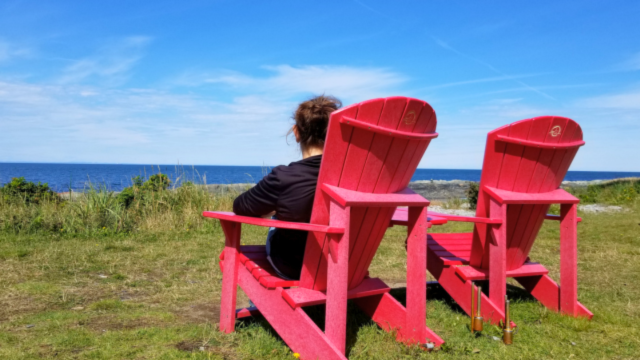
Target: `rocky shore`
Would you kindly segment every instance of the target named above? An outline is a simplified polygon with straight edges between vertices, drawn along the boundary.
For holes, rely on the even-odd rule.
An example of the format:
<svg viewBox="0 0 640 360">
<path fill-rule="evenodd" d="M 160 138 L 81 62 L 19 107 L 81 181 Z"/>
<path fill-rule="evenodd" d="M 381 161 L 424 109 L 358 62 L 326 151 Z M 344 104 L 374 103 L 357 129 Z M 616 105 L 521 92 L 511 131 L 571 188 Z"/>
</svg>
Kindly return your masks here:
<svg viewBox="0 0 640 360">
<path fill-rule="evenodd" d="M 434 201 L 445 201 L 454 198 L 466 198 L 466 192 L 471 181 L 459 180 L 424 180 L 409 183 L 409 188 L 428 199 Z M 211 184 L 206 186 L 209 192 L 215 193 L 234 192 L 236 193 L 244 191 L 252 187 L 253 184 Z M 590 185 L 602 184 L 615 181 L 628 179 L 618 179 L 614 180 L 573 181 L 564 181 L 561 186 L 564 188 L 583 187 Z"/>
<path fill-rule="evenodd" d="M 466 199 L 466 192 L 471 181 L 461 180 L 423 180 L 409 183 L 409 188 L 428 199 L 434 201 L 445 201 L 453 198 Z M 213 184 L 203 185 L 211 193 L 240 193 L 251 188 L 255 184 L 247 183 L 241 184 Z M 623 178 L 625 179 L 582 181 L 564 181 L 561 186 L 564 188 L 577 188 L 586 187 L 590 185 L 604 184 L 622 180 L 636 180 L 639 178 Z M 62 198 L 69 198 L 69 193 L 61 193 Z"/>
</svg>

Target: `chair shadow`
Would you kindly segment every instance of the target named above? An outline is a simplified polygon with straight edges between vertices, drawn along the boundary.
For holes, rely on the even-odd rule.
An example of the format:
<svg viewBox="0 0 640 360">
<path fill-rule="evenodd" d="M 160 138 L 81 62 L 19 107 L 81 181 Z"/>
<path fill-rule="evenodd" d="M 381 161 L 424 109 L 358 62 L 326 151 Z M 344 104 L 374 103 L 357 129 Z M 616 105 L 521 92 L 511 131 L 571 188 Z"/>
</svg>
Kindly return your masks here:
<svg viewBox="0 0 640 360">
<path fill-rule="evenodd" d="M 346 346 L 346 357 L 348 358 L 351 351 L 355 345 L 360 329 L 367 326 L 376 325 L 374 321 L 353 302 L 349 299 L 347 307 L 347 323 Z M 286 345 L 284 341 L 263 316 L 259 316 L 243 318 L 238 320 L 238 327 L 249 326 L 255 324 L 262 327 L 272 336 Z M 325 322 L 325 305 L 317 305 L 302 308 L 309 317 L 320 329 L 324 330 Z"/>
<path fill-rule="evenodd" d="M 348 357 L 357 340 L 360 329 L 366 326 L 376 325 L 371 318 L 354 303 L 350 300 L 347 307 L 347 327 L 346 356 Z M 437 283 L 430 283 L 427 287 L 427 301 L 440 301 L 447 305 L 454 312 L 466 316 L 466 314 L 462 309 L 444 289 Z M 283 340 L 264 317 L 259 315 L 254 317 L 248 317 L 238 320 L 238 327 L 249 326 L 256 324 L 262 327 L 272 336 L 285 344 Z M 510 300 L 521 302 L 538 302 L 535 298 L 523 288 L 509 284 L 507 287 L 507 293 Z M 320 329 L 324 329 L 325 323 L 325 306 L 323 305 L 304 307 L 305 312 Z M 390 294 L 403 305 L 406 306 L 406 288 L 397 288 L 391 290 Z M 488 287 L 486 282 L 476 282 L 481 285 L 484 293 L 488 295 Z"/>
<path fill-rule="evenodd" d="M 439 283 L 431 282 L 427 286 L 427 301 L 439 301 L 445 304 L 455 313 L 466 315 L 466 313 Z M 507 284 L 507 295 L 510 301 L 521 302 L 539 302 L 529 292 L 522 288 L 511 284 Z M 389 293 L 406 307 L 406 288 L 395 288 Z M 488 281 L 478 281 L 474 284 L 482 286 L 482 291 L 485 296 L 489 296 L 489 290 Z"/>
</svg>

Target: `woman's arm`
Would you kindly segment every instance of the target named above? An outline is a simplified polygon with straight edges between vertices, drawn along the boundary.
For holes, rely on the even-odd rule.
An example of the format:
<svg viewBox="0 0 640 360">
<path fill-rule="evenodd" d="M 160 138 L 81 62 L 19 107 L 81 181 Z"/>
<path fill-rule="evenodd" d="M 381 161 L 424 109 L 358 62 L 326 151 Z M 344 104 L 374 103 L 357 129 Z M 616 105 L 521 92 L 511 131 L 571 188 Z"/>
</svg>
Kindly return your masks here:
<svg viewBox="0 0 640 360">
<path fill-rule="evenodd" d="M 278 167 L 276 167 L 255 186 L 237 197 L 234 201 L 233 208 L 234 213 L 238 215 L 258 217 L 265 217 L 275 213 L 277 202 L 280 195 L 280 182 L 278 178 Z"/>
</svg>

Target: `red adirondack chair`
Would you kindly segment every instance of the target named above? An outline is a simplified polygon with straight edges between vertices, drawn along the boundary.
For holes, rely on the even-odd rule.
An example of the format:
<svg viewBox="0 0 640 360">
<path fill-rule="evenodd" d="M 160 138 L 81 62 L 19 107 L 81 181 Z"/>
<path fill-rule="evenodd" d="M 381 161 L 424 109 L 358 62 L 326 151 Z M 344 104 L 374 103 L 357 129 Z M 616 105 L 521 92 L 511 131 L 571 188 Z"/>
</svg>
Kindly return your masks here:
<svg viewBox="0 0 640 360">
<path fill-rule="evenodd" d="M 430 105 L 420 100 L 402 97 L 392 97 L 367 101 L 344 108 L 331 114 L 310 224 L 247 217 L 221 212 L 203 212 L 204 216 L 220 219 L 225 235 L 225 249 L 221 258 L 223 276 L 220 329 L 226 332 L 233 331 L 236 317 L 248 315 L 251 311 L 241 310 L 236 313 L 236 288 L 238 283 L 261 313 L 293 351 L 308 359 L 345 359 L 347 299 L 353 299 L 379 326 L 388 331 L 396 329 L 399 341 L 424 344 L 430 342 L 438 346 L 444 342 L 425 325 L 426 313 L 426 260 L 427 200 L 406 188 L 431 139 L 436 137 L 436 116 Z M 406 308 L 388 294 L 390 288 L 379 279 L 368 277 L 368 269 L 397 206 L 409 206 L 408 229 L 407 296 Z M 247 224 L 309 231 L 300 281 L 287 281 L 277 277 L 267 260 L 264 246 L 240 246 L 241 226 Z M 326 318 L 324 333 L 307 315 L 301 307 L 326 303 Z"/>
<path fill-rule="evenodd" d="M 547 308 L 574 316 L 594 316 L 577 299 L 577 222 L 581 220 L 577 216 L 576 210 L 579 200 L 559 187 L 579 147 L 584 145 L 581 127 L 572 120 L 564 117 L 545 116 L 520 121 L 497 129 L 488 134 L 476 213 L 476 217 L 466 217 L 429 213 L 444 217 L 450 221 L 465 221 L 475 223 L 473 233 L 445 234 L 430 233 L 428 237 L 428 270 L 463 309 L 471 316 L 471 287 L 476 280 L 489 280 L 489 296 L 482 294 L 481 309 L 483 318 L 494 323 L 504 319 L 506 279 L 510 277 L 514 278 Z M 560 286 L 547 275 L 548 271 L 544 266 L 529 261 L 528 255 L 544 219 L 560 221 Z M 550 204 L 561 204 L 561 216 L 547 215 Z"/>
</svg>

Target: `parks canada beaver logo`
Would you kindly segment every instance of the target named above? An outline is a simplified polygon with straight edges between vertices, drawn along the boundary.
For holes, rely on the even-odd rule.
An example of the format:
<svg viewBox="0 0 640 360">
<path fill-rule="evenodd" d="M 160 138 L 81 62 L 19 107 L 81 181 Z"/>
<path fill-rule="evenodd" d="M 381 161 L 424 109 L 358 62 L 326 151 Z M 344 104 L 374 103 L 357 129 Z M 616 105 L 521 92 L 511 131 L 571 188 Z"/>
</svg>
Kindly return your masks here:
<svg viewBox="0 0 640 360">
<path fill-rule="evenodd" d="M 406 125 L 410 125 L 416 122 L 416 115 L 414 111 L 409 111 L 405 116 L 403 119 L 403 121 Z"/>
<path fill-rule="evenodd" d="M 550 134 L 552 137 L 556 137 L 561 134 L 561 130 L 562 130 L 560 126 L 555 126 L 551 129 Z"/>
</svg>

